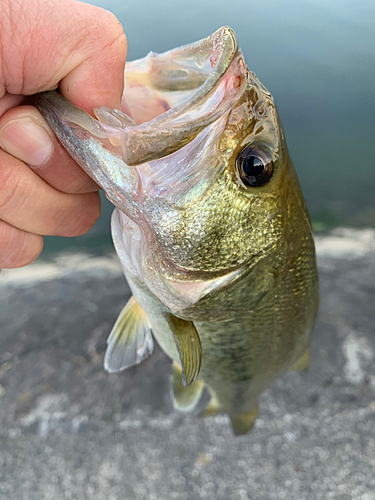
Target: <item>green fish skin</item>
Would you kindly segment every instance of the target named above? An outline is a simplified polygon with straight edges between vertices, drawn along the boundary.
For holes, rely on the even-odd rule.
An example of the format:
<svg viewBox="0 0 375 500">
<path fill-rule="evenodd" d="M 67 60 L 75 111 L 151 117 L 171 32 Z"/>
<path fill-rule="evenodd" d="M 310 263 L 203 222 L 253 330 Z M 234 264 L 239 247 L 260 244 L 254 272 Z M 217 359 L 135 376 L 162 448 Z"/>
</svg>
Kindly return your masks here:
<svg viewBox="0 0 375 500">
<path fill-rule="evenodd" d="M 188 412 L 197 405 L 204 386 L 211 393 L 211 400 L 204 414 L 228 413 L 235 434 L 245 434 L 252 426 L 258 413 L 258 396 L 276 379 L 290 369 L 305 369 L 309 361 L 308 350 L 318 308 L 318 283 L 311 225 L 297 177 L 288 152 L 282 127 L 272 96 L 247 67 L 233 30 L 225 26 L 204 40 L 160 54 L 151 53 L 143 59 L 126 64 L 125 89 L 121 111 L 102 107 L 95 110 L 97 121 L 54 92 L 40 94 L 36 104 L 69 153 L 104 190 L 116 207 L 112 219 L 112 239 L 134 296 L 120 315 L 109 337 L 105 366 L 108 371 L 119 371 L 140 362 L 152 352 L 153 336 L 174 364 L 170 390 L 175 409 Z"/>
</svg>

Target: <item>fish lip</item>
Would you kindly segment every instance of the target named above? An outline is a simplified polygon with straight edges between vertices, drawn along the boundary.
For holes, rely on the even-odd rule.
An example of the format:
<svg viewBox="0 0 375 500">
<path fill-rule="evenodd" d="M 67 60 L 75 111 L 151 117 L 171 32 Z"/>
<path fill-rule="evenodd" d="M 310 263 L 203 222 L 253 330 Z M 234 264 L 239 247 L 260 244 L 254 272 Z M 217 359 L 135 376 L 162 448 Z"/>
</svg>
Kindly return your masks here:
<svg viewBox="0 0 375 500">
<path fill-rule="evenodd" d="M 231 63 L 235 58 L 239 50 L 238 40 L 233 30 L 228 26 L 223 26 L 211 35 L 194 43 L 168 51 L 162 54 L 164 56 L 168 54 L 173 58 L 174 53 L 180 53 L 184 49 L 190 52 L 201 50 L 201 44 L 206 43 L 208 47 L 211 46 L 214 54 L 216 50 L 220 50 L 218 57 L 211 73 L 205 82 L 194 95 L 177 106 L 170 109 L 149 121 L 137 126 L 138 131 L 151 125 L 160 127 L 166 123 L 179 117 L 187 111 L 201 103 L 216 86 L 229 67 Z M 221 50 L 217 48 L 219 44 L 221 46 Z"/>
<path fill-rule="evenodd" d="M 113 145 L 112 139 L 116 141 L 116 146 L 121 146 L 121 156 L 126 165 L 132 167 L 167 156 L 192 141 L 199 133 L 226 113 L 232 104 L 244 90 L 246 77 L 246 66 L 242 58 L 236 35 L 230 27 L 225 26 L 220 28 L 210 36 L 192 44 L 177 48 L 159 55 L 163 63 L 165 55 L 172 58 L 176 54 L 194 54 L 201 50 L 207 49 L 205 57 L 213 61 L 213 66 L 206 81 L 191 96 L 149 121 L 135 125 L 130 124 L 117 129 L 94 118 L 70 103 L 67 107 L 61 99 L 52 98 L 51 92 L 40 94 L 35 103 L 43 114 L 49 114 L 53 108 L 60 120 L 75 127 L 77 132 L 79 126 L 82 130 L 82 134 L 86 131 L 92 136 L 103 140 L 108 139 Z M 215 105 L 204 111 L 204 103 L 213 97 L 228 69 L 232 67 L 232 62 L 239 79 L 238 89 L 232 80 L 232 72 L 228 77 L 228 81 L 232 82 L 233 90 L 225 79 L 224 94 Z M 194 110 L 197 114 L 193 117 L 189 116 Z"/>
<path fill-rule="evenodd" d="M 205 49 L 210 51 L 205 57 L 211 61 L 212 67 L 207 79 L 195 92 L 186 99 L 151 120 L 132 126 L 125 127 L 121 134 L 121 147 L 122 157 L 125 163 L 130 166 L 135 166 L 167 156 L 192 141 L 199 133 L 226 113 L 232 104 L 232 100 L 236 100 L 245 88 L 246 73 L 245 66 L 234 31 L 229 26 L 224 26 L 206 38 L 188 45 L 180 47 L 156 56 L 161 58 L 161 67 L 165 58 L 172 60 L 187 54 L 193 55 Z M 235 87 L 229 75 L 227 83 L 225 79 L 225 96 L 208 110 L 202 112 L 205 103 L 212 97 L 219 88 L 227 71 L 233 67 L 238 73 L 238 83 Z M 190 117 L 192 111 L 196 111 L 196 116 Z M 228 84 L 229 80 L 233 84 L 233 90 Z M 123 96 L 126 100 L 126 90 Z"/>
<path fill-rule="evenodd" d="M 137 170 L 126 165 L 116 150 L 110 149 L 110 145 L 103 143 L 108 138 L 100 123 L 87 113 L 77 107 L 56 91 L 48 91 L 36 95 L 35 104 L 59 140 L 72 157 L 80 166 L 105 192 L 106 196 L 114 205 L 127 212 L 131 216 L 140 216 L 136 213 L 134 201 L 138 194 L 140 182 Z M 127 189 L 120 189 L 123 184 Z"/>
</svg>

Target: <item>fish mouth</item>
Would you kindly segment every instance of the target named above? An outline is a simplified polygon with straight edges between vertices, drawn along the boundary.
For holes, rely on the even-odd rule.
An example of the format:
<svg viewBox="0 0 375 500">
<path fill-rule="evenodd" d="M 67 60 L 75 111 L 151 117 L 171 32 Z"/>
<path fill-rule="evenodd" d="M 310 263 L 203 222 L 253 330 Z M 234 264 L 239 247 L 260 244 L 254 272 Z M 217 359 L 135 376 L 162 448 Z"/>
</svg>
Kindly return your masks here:
<svg viewBox="0 0 375 500">
<path fill-rule="evenodd" d="M 133 166 L 167 156 L 190 142 L 204 129 L 225 114 L 242 93 L 246 84 L 246 66 L 234 32 L 230 27 L 224 26 L 208 37 L 197 42 L 159 54 L 151 53 L 143 59 L 125 64 L 125 88 L 122 101 L 122 111 L 101 107 L 94 110 L 97 120 L 70 103 L 65 102 L 63 97 L 55 92 L 48 92 L 40 94 L 36 101 L 37 106 L 52 128 L 57 134 L 60 120 L 70 124 L 76 133 L 80 127 L 94 138 L 104 140 L 108 139 L 115 147 L 110 149 L 120 153 L 125 165 Z M 53 111 L 55 118 L 50 124 L 50 115 Z M 75 147 L 75 157 L 80 154 Z"/>
<path fill-rule="evenodd" d="M 195 138 L 202 130 L 222 116 L 227 111 L 243 92 L 246 78 L 245 63 L 239 48 L 236 36 L 230 27 L 222 27 L 210 36 L 192 44 L 169 51 L 163 54 L 150 54 L 142 60 L 127 64 L 125 74 L 125 90 L 123 100 L 123 106 L 139 125 L 125 129 L 122 136 L 122 156 L 127 165 L 135 165 L 169 155 Z M 146 100 L 149 115 L 143 113 L 142 105 Z"/>
</svg>

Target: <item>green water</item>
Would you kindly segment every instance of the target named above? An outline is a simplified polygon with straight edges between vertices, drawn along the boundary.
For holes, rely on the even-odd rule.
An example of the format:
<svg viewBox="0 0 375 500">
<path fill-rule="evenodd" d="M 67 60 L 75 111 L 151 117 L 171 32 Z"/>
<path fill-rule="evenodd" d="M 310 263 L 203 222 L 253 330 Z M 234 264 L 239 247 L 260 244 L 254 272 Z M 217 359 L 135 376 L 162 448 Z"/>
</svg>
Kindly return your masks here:
<svg viewBox="0 0 375 500">
<path fill-rule="evenodd" d="M 235 30 L 248 64 L 274 96 L 282 119 L 289 147 L 315 228 L 320 231 L 336 225 L 348 225 L 358 227 L 375 226 L 375 0 L 364 0 L 355 2 L 344 0 L 293 0 L 285 2 L 273 0 L 253 1 L 193 0 L 188 1 L 108 0 L 91 3 L 113 11 L 124 26 L 129 45 L 128 56 L 129 60 L 145 56 L 150 50 L 161 52 L 205 37 L 222 25 L 228 24 Z M 44 256 L 61 249 L 88 249 L 101 252 L 110 246 L 109 217 L 112 209 L 108 201 L 103 200 L 103 213 L 97 225 L 86 236 L 71 239 L 47 238 Z"/>
</svg>

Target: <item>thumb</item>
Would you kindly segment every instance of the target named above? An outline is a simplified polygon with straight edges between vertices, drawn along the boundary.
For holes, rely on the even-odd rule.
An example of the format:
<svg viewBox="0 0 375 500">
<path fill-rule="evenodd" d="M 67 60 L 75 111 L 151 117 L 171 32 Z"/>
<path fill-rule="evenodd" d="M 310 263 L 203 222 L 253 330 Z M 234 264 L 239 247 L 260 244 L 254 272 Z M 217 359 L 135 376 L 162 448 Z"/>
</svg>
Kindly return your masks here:
<svg viewBox="0 0 375 500">
<path fill-rule="evenodd" d="M 71 0 L 29 0 L 25 2 L 15 2 L 11 0 L 3 0 L 0 4 L 0 52 L 1 56 L 0 90 L 0 98 L 6 94 L 32 95 L 39 92 L 60 86 L 62 94 L 77 105 L 91 113 L 94 106 L 105 105 L 112 107 L 119 107 L 124 78 L 123 74 L 127 47 L 125 35 L 119 22 L 114 15 L 100 8 Z"/>
<path fill-rule="evenodd" d="M 71 58 L 78 64 L 60 81 L 60 92 L 77 106 L 89 112 L 96 106 L 105 105 L 114 108 L 121 109 L 121 99 L 124 82 L 124 71 L 127 49 L 127 41 L 120 23 L 112 13 L 95 7 L 92 12 L 92 18 L 85 9 L 82 9 L 87 31 L 77 52 Z"/>
</svg>

